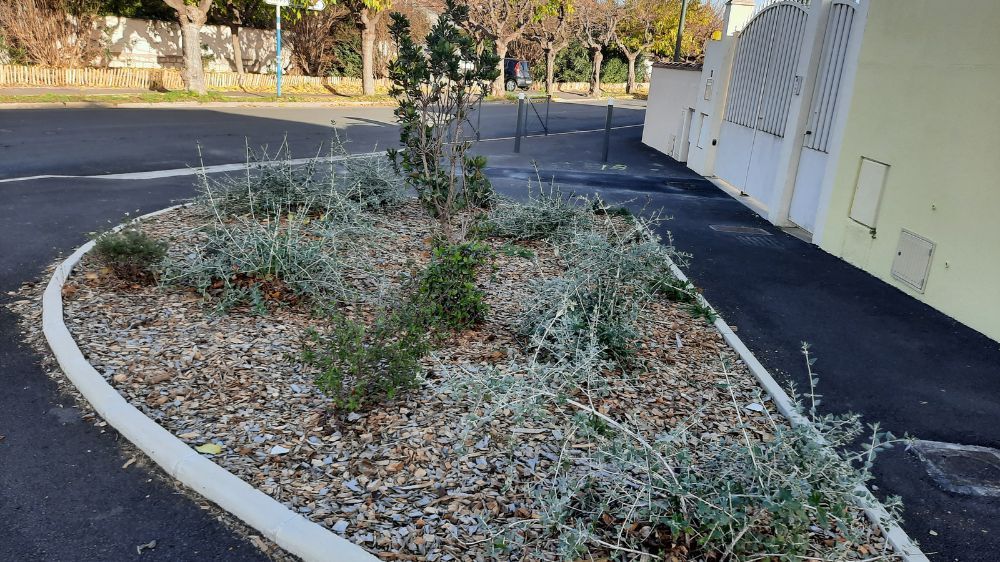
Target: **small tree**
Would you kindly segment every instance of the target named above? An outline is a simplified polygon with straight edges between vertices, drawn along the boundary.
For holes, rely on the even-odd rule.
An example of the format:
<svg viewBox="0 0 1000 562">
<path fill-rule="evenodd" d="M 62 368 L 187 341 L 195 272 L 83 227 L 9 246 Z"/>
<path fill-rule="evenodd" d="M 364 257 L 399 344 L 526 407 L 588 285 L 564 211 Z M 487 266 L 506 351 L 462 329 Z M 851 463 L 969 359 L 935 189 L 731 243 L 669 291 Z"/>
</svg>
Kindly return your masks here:
<svg viewBox="0 0 1000 562">
<path fill-rule="evenodd" d="M 574 12 L 573 0 L 551 0 L 540 7 L 535 19 L 525 32 L 526 37 L 538 43 L 544 54 L 546 69 L 545 81 L 546 93 L 552 94 L 553 90 L 555 61 L 557 54 L 568 46 L 575 33 L 576 20 L 573 16 Z"/>
<path fill-rule="evenodd" d="M 429 212 L 438 218 L 443 236 L 451 242 L 460 241 L 463 233 L 455 234 L 451 222 L 452 215 L 471 195 L 476 180 L 466 172 L 470 168 L 466 153 L 472 144 L 465 136 L 463 127 L 471 110 L 484 94 L 488 85 L 498 75 L 496 55 L 486 50 L 477 54 L 475 40 L 461 29 L 467 23 L 469 7 L 456 5 L 454 0 L 447 0 L 445 10 L 427 36 L 424 47 L 419 45 L 411 37 L 409 20 L 400 13 L 393 13 L 390 31 L 398 47 L 398 58 L 389 65 L 389 75 L 392 82 L 391 94 L 398 100 L 398 107 L 394 112 L 400 124 L 401 151 L 390 150 L 389 155 L 405 172 L 408 182 L 416 189 L 421 202 Z"/>
<path fill-rule="evenodd" d="M 181 29 L 184 64 L 182 76 L 186 90 L 202 95 L 207 92 L 202 59 L 200 34 L 201 28 L 206 23 L 208 11 L 212 6 L 213 0 L 162 0 L 169 6 L 174 9 L 177 14 Z"/>
<path fill-rule="evenodd" d="M 481 41 L 493 43 L 497 60 L 498 72 L 492 87 L 492 95 L 503 96 L 505 89 L 504 62 L 511 43 L 521 37 L 528 25 L 532 22 L 541 3 L 540 0 L 469 0 L 469 11 L 468 26 L 478 37 Z"/>
<path fill-rule="evenodd" d="M 581 0 L 577 10 L 579 20 L 578 31 L 578 38 L 591 53 L 592 65 L 592 72 L 590 80 L 590 95 L 597 97 L 602 96 L 601 85 L 601 66 L 603 59 L 603 52 L 614 40 L 617 23 L 621 16 L 622 10 L 615 0 Z"/>
<path fill-rule="evenodd" d="M 627 60 L 628 70 L 626 85 L 626 93 L 634 93 L 636 81 L 636 61 L 639 56 L 648 52 L 657 40 L 657 24 L 662 21 L 662 13 L 667 4 L 661 0 L 628 0 L 624 7 L 623 15 L 618 22 L 617 29 L 614 38 L 615 44 Z"/>
</svg>

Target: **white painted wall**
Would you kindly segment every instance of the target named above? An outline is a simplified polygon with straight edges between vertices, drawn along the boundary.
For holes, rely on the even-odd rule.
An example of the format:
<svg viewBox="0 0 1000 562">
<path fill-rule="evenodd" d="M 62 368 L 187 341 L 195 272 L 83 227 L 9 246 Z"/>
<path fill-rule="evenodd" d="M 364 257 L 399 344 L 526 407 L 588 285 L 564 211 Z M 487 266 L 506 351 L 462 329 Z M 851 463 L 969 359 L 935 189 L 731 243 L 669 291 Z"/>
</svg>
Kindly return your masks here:
<svg viewBox="0 0 1000 562">
<path fill-rule="evenodd" d="M 109 16 L 104 19 L 109 41 L 108 54 L 99 61 L 100 66 L 140 68 L 181 68 L 183 64 L 180 27 L 178 23 Z M 239 31 L 245 71 L 256 73 L 269 73 L 275 71 L 275 34 L 273 30 L 244 28 Z M 215 26 L 205 25 L 201 31 L 202 50 L 207 62 L 206 70 L 212 72 L 227 72 L 236 70 L 233 51 L 232 36 L 229 26 Z M 292 47 L 290 42 L 284 41 L 282 51 L 283 67 L 287 69 L 291 62 Z"/>
<path fill-rule="evenodd" d="M 697 67 L 685 67 L 681 68 L 662 65 L 653 65 L 642 139 L 643 143 L 679 161 L 686 161 L 688 153 L 687 147 L 690 128 L 694 127 L 689 120 L 689 115 L 695 111 L 701 79 L 701 69 Z"/>
</svg>

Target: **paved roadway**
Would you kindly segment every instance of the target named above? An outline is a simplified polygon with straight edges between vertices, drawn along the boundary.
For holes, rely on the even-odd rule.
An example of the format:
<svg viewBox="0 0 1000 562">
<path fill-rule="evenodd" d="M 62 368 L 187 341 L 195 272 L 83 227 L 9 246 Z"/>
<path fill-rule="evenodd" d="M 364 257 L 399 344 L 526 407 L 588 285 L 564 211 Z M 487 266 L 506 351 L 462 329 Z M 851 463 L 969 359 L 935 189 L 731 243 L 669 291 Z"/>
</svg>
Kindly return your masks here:
<svg viewBox="0 0 1000 562">
<path fill-rule="evenodd" d="M 805 384 L 798 342 L 809 340 L 818 359 L 825 412 L 854 411 L 894 432 L 951 442 L 999 447 L 1000 346 L 861 271 L 773 227 L 688 169 L 640 145 L 642 104 L 633 102 L 617 109 L 612 146 L 611 167 L 600 164 L 601 134 L 583 132 L 525 139 L 521 154 L 512 153 L 514 105 L 487 106 L 483 118 L 484 139 L 475 149 L 491 157 L 488 172 L 501 192 L 522 196 L 536 161 L 542 175 L 580 192 L 599 190 L 609 199 L 663 207 L 675 218 L 667 225 L 680 249 L 695 255 L 689 271 L 751 349 L 780 380 Z M 141 556 L 152 560 L 253 560 L 257 552 L 145 469 L 122 470 L 114 432 L 103 433 L 57 408 L 70 405 L 41 371 L 33 354 L 19 345 L 13 317 L 0 310 L 0 436 L 0 560 L 124 560 L 136 558 L 135 546 L 157 538 L 158 548 Z M 306 156 L 328 137 L 331 118 L 345 128 L 355 152 L 391 146 L 396 134 L 389 109 L 109 109 L 0 111 L 0 178 L 58 174 L 74 176 L 181 168 L 197 164 L 196 141 L 201 141 L 207 165 L 241 161 L 247 136 L 251 145 L 279 143 L 287 131 L 296 156 Z M 190 177 L 118 180 L 73 177 L 0 182 L 0 297 L 85 240 L 85 233 L 132 210 L 152 211 L 192 193 Z M 878 494 L 901 494 L 907 506 L 905 527 L 936 561 L 994 561 L 1000 559 L 1000 500 L 958 496 L 938 489 L 910 453 L 895 449 L 876 464 Z M 604 104 L 557 104 L 551 110 L 553 133 L 602 128 Z M 756 226 L 773 235 L 762 240 L 721 233 L 708 227 L 713 224 Z"/>
</svg>

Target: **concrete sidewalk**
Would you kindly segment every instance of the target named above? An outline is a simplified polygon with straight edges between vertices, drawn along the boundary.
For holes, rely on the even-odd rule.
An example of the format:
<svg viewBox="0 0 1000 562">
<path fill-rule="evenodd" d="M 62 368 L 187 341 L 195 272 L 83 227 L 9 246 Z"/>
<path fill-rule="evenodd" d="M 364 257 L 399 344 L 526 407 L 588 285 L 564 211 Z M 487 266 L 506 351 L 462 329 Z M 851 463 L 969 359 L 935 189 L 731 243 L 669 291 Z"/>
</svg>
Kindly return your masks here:
<svg viewBox="0 0 1000 562">
<path fill-rule="evenodd" d="M 801 389 L 809 384 L 800 347 L 804 340 L 812 345 L 824 413 L 856 412 L 894 434 L 959 444 L 1000 448 L 1000 345 L 885 283 L 814 246 L 777 229 L 736 200 L 680 164 L 640 144 L 638 129 L 616 135 L 616 154 L 629 165 L 625 170 L 589 166 L 591 171 L 571 171 L 555 158 L 541 162 L 543 178 L 553 177 L 567 190 L 585 193 L 598 190 L 610 201 L 627 201 L 635 210 L 647 202 L 674 217 L 661 230 L 672 233 L 677 248 L 694 255 L 687 272 L 759 359 L 784 384 L 793 382 Z M 944 491 L 933 482 L 916 456 L 898 447 L 878 458 L 873 489 L 878 496 L 899 495 L 905 500 L 904 528 L 932 560 L 1000 561 L 1000 499 L 966 496 Z M 494 168 L 493 173 L 504 190 L 517 190 L 526 177 L 521 170 Z M 761 233 L 731 233 L 713 229 L 712 225 L 759 228 Z"/>
</svg>

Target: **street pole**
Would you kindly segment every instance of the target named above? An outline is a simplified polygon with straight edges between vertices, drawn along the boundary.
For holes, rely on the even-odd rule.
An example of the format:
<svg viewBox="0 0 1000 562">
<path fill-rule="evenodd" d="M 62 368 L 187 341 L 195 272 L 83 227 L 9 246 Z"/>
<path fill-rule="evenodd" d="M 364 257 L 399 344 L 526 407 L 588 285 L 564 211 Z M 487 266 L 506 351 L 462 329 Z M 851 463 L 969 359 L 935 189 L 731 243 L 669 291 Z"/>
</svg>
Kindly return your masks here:
<svg viewBox="0 0 1000 562">
<path fill-rule="evenodd" d="M 606 121 L 603 148 L 603 153 L 602 162 L 608 162 L 610 139 L 614 105 L 614 98 L 609 98 L 608 100 Z"/>
<path fill-rule="evenodd" d="M 280 4 L 275 4 L 276 16 L 276 83 L 277 97 L 281 98 L 282 68 L 282 52 L 281 29 L 281 8 Z"/>
<path fill-rule="evenodd" d="M 681 0 L 681 8 L 677 30 L 675 47 L 673 57 L 673 62 L 679 62 L 680 60 L 681 48 L 685 23 L 686 13 L 688 4 L 688 0 Z"/>
</svg>

